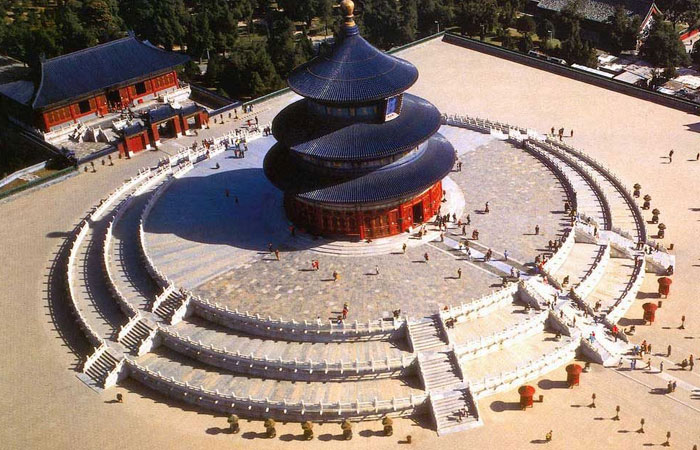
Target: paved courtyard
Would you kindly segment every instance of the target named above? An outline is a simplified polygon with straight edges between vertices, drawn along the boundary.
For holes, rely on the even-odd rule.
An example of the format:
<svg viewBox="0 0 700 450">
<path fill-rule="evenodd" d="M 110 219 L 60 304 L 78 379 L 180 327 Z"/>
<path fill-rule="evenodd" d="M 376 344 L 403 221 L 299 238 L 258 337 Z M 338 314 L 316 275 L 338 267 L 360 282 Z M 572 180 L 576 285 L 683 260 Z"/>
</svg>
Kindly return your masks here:
<svg viewBox="0 0 700 450">
<path fill-rule="evenodd" d="M 91 351 L 66 308 L 52 296 L 51 264 L 59 244 L 86 210 L 137 170 L 163 156 L 160 152 L 143 154 L 129 161 L 118 161 L 115 167 L 76 177 L 0 205 L 0 241 L 6 263 L 0 267 L 1 339 L 3 349 L 0 390 L 0 404 L 7 413 L 0 421 L 0 440 L 5 448 L 234 448 L 252 447 L 281 448 L 396 448 L 410 434 L 419 448 L 460 448 L 467 442 L 474 448 L 539 448 L 546 432 L 553 429 L 553 441 L 545 446 L 552 449 L 643 448 L 660 446 L 669 430 L 674 448 L 689 448 L 700 443 L 700 377 L 697 366 L 694 372 L 677 370 L 676 362 L 689 353 L 700 354 L 700 318 L 697 305 L 700 247 L 696 244 L 700 206 L 696 197 L 700 164 L 688 161 L 697 152 L 699 117 L 437 41 L 432 41 L 400 53 L 420 68 L 420 79 L 411 91 L 434 102 L 442 111 L 487 117 L 545 131 L 552 126 L 574 128 L 576 137 L 567 141 L 604 161 L 628 186 L 638 181 L 662 209 L 664 222 L 668 225 L 666 243 L 674 243 L 678 263 L 671 296 L 657 313 L 657 322 L 651 327 L 638 326 L 634 342 L 644 339 L 654 344 L 653 366 L 664 360 L 666 371 L 621 371 L 594 366 L 576 389 L 560 389 L 565 376 L 561 368 L 532 382 L 545 400 L 524 413 L 517 408 L 517 393 L 505 392 L 478 402 L 486 426 L 437 439 L 434 432 L 411 421 L 397 420 L 393 438 L 380 437 L 378 423 L 357 424 L 355 438 L 349 443 L 340 442 L 338 424 L 322 424 L 314 428 L 319 439 L 306 443 L 293 442 L 301 432 L 298 423 L 278 424 L 279 439 L 261 441 L 262 423 L 242 422 L 243 434 L 234 437 L 224 432 L 226 418 L 205 413 L 152 392 L 131 381 L 116 390 L 125 396 L 125 404 L 114 403 L 115 390 L 98 395 L 76 380 L 74 365 Z M 650 275 L 624 321 L 636 324 L 642 313 L 641 303 L 655 299 L 656 277 Z M 678 391 L 669 395 L 661 392 L 670 378 L 681 381 Z M 270 118 L 291 95 L 271 101 Z M 662 157 L 675 147 L 677 159 L 666 165 Z M 586 408 L 594 392 L 597 396 L 598 409 Z M 646 419 L 645 434 L 636 433 L 641 417 Z M 610 420 L 618 404 L 621 408 L 621 421 Z M 682 314 L 688 318 L 684 331 L 677 328 Z M 661 350 L 671 344 L 674 352 L 667 358 Z M 215 127 L 207 132 L 218 136 L 224 129 Z M 561 209 L 560 199 L 555 199 L 552 210 Z M 465 189 L 467 203 L 476 194 Z M 469 208 L 482 208 L 483 197 Z M 532 224 L 522 223 L 525 234 Z M 499 242 L 487 242 L 497 250 Z M 543 226 L 548 235 L 555 229 Z"/>
<path fill-rule="evenodd" d="M 471 261 L 454 249 L 457 242 L 470 238 L 473 230 L 479 230 L 479 240 L 469 243 L 481 255 L 491 247 L 497 259 L 502 259 L 506 250 L 510 259 L 524 263 L 532 261 L 562 230 L 564 192 L 556 179 L 537 159 L 508 143 L 474 131 L 446 126 L 441 130 L 456 147 L 463 169 L 453 171 L 449 177 L 465 196 L 466 208 L 458 220 L 467 225 L 451 224 L 446 235 L 453 248 L 437 239 L 417 246 L 413 242 L 404 256 L 399 243 L 387 254 L 348 258 L 319 254 L 313 250 L 314 241 L 290 237 L 282 206 L 282 194 L 266 180 L 261 166 L 266 151 L 275 142 L 271 136 L 253 141 L 245 158 L 237 159 L 228 152 L 202 164 L 174 183 L 158 201 L 146 224 L 147 245 L 156 265 L 178 285 L 194 289 L 197 294 L 232 308 L 268 316 L 299 319 L 336 318 L 346 301 L 352 311 L 349 319 L 363 321 L 391 316 L 393 310 L 400 309 L 411 318 L 429 315 L 445 305 L 456 305 L 484 295 L 501 286 L 500 276 L 509 274 L 486 267 L 479 257 Z M 267 251 L 269 243 L 282 252 L 280 261 Z M 317 272 L 310 269 L 310 262 L 319 259 L 321 269 Z M 490 206 L 490 214 L 482 211 L 487 200 Z M 341 279 L 334 283 L 332 275 L 336 270 Z M 534 235 L 534 225 L 540 225 L 540 235 Z M 423 260 L 426 252 L 431 256 L 428 264 Z M 457 269 L 462 271 L 461 279 L 457 278 Z"/>
</svg>

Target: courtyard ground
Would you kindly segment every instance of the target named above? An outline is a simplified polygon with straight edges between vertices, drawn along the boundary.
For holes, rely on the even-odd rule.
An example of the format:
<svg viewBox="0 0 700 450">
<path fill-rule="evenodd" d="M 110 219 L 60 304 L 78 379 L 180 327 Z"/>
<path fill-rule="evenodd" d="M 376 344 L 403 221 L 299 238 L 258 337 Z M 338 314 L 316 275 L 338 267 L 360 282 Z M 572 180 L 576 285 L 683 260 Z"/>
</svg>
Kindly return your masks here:
<svg viewBox="0 0 700 450">
<path fill-rule="evenodd" d="M 467 445 L 473 448 L 525 448 L 542 444 L 546 432 L 552 429 L 554 438 L 548 448 L 642 448 L 660 445 L 671 430 L 673 448 L 690 448 L 700 440 L 700 372 L 666 370 L 663 374 L 612 370 L 594 366 L 592 373 L 583 375 L 581 386 L 572 390 L 559 388 L 566 377 L 562 368 L 534 382 L 545 401 L 524 413 L 513 407 L 518 394 L 508 391 L 479 401 L 485 426 L 440 438 L 423 425 L 399 419 L 393 438 L 380 437 L 378 423 L 362 423 L 355 426 L 355 439 L 349 443 L 337 442 L 338 425 L 319 425 L 315 430 L 319 440 L 301 443 L 291 442 L 302 432 L 298 424 L 280 424 L 277 440 L 260 440 L 261 422 L 242 422 L 243 433 L 234 437 L 224 433 L 225 419 L 168 400 L 129 381 L 126 386 L 97 395 L 76 379 L 73 366 L 89 350 L 63 304 L 47 301 L 53 257 L 61 243 L 87 209 L 138 169 L 164 155 L 159 152 L 144 154 L 93 174 L 83 174 L 0 205 L 0 246 L 4 263 L 0 268 L 0 342 L 3 352 L 0 374 L 0 441 L 4 448 L 242 448 L 246 446 L 325 448 L 392 448 L 409 434 L 418 448 L 455 448 Z M 634 340 L 652 342 L 657 352 L 672 344 L 671 363 L 688 354 L 700 355 L 700 310 L 696 305 L 700 282 L 700 246 L 697 241 L 700 213 L 699 188 L 700 162 L 690 161 L 700 149 L 700 117 L 433 40 L 399 54 L 418 66 L 421 78 L 411 91 L 432 101 L 444 112 L 486 117 L 544 131 L 554 127 L 574 128 L 576 136 L 566 141 L 604 161 L 628 186 L 638 181 L 661 210 L 663 222 L 668 225 L 666 243 L 674 243 L 677 264 L 671 296 L 657 313 L 657 322 L 651 327 L 638 326 Z M 626 320 L 640 319 L 642 302 L 656 299 L 656 279 L 649 275 Z M 679 380 L 679 390 L 671 395 L 660 393 L 669 376 Z M 125 404 L 113 403 L 115 392 L 125 393 Z M 612 421 L 616 404 L 621 406 L 621 421 Z M 587 408 L 593 392 L 597 394 L 597 409 Z M 645 434 L 636 433 L 641 417 L 646 419 Z M 687 318 L 685 330 L 677 330 L 682 314 Z M 676 153 L 672 164 L 665 157 L 672 147 Z M 275 99 L 265 114 L 274 115 Z M 652 356 L 655 367 L 664 358 Z"/>
</svg>

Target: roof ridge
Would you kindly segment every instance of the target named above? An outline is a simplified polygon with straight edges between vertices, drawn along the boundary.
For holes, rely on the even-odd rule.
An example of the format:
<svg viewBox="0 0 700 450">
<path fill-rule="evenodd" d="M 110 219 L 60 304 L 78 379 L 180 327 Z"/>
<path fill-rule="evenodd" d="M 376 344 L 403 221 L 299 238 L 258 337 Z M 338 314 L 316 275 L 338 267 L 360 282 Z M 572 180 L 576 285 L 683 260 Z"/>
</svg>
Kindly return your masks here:
<svg viewBox="0 0 700 450">
<path fill-rule="evenodd" d="M 65 54 L 61 55 L 45 60 L 42 64 L 42 66 L 47 63 L 55 61 L 75 55 L 79 54 L 88 53 L 95 50 L 95 49 L 107 47 L 120 42 L 125 41 L 132 39 L 140 43 L 134 36 L 130 35 L 125 37 L 106 42 Z"/>
</svg>

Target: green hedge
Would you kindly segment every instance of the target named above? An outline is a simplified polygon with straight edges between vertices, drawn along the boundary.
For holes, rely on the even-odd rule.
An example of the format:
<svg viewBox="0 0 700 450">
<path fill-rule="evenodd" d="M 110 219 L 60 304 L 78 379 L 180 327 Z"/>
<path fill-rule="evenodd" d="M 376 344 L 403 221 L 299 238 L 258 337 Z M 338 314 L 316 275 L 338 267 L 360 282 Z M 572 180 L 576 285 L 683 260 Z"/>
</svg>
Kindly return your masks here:
<svg viewBox="0 0 700 450">
<path fill-rule="evenodd" d="M 50 175 L 28 182 L 24 184 L 0 193 L 0 199 L 3 199 L 36 186 L 40 185 L 68 174 L 77 170 L 76 168 L 71 166 Z"/>
</svg>

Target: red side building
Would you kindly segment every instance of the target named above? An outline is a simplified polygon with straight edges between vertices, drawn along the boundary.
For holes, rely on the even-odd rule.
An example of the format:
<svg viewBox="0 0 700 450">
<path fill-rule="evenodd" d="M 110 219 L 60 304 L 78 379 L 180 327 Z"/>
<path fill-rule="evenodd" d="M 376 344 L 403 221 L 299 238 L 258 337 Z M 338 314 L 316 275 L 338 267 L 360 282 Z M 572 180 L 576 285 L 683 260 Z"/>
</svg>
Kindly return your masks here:
<svg viewBox="0 0 700 450">
<path fill-rule="evenodd" d="M 188 56 L 163 50 L 148 43 L 140 41 L 131 34 L 127 37 L 61 56 L 41 61 L 40 74 L 38 86 L 26 79 L 0 86 L 0 104 L 6 113 L 44 132 L 48 132 L 67 123 L 75 123 L 81 118 L 93 116 L 98 117 L 112 111 L 136 105 L 148 98 L 153 98 L 163 91 L 178 86 L 177 67 L 188 61 Z"/>
</svg>

